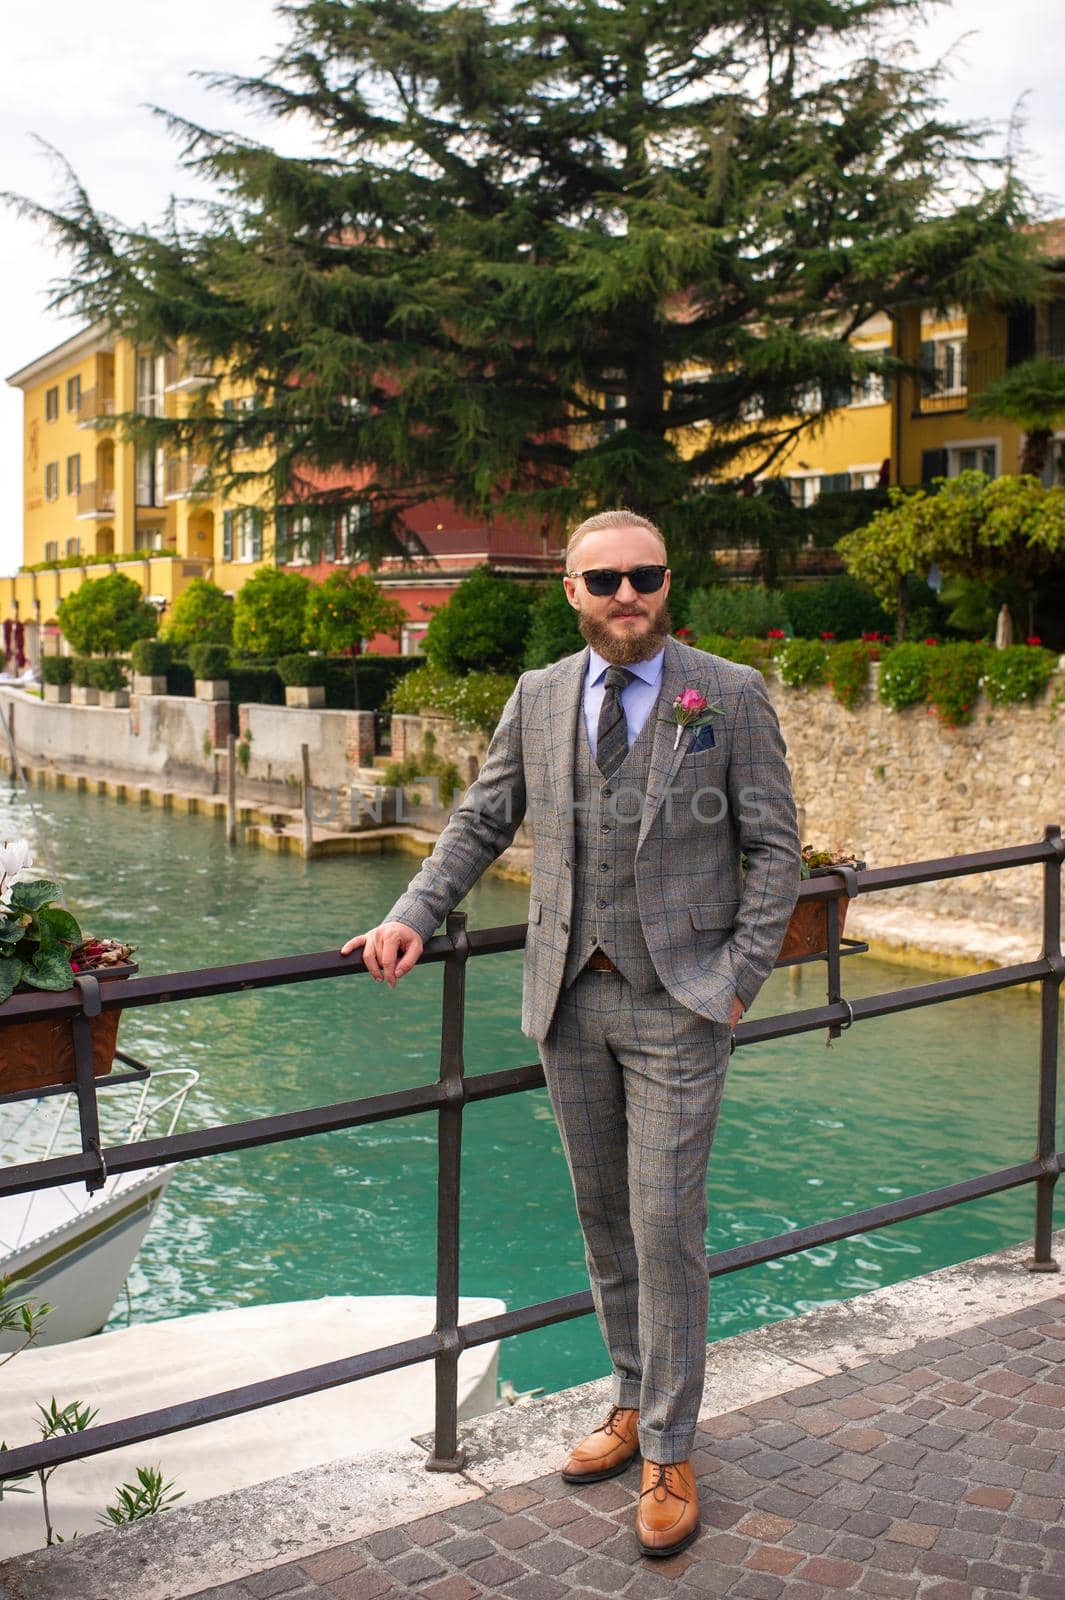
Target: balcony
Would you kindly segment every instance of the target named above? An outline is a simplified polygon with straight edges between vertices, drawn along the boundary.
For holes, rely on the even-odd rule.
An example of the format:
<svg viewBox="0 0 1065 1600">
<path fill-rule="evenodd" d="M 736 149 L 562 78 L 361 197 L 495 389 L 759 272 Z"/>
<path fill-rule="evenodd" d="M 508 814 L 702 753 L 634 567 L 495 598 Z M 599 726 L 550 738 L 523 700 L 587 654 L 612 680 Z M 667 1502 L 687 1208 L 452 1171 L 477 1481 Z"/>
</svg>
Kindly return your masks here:
<svg viewBox="0 0 1065 1600">
<path fill-rule="evenodd" d="M 115 405 L 113 391 L 97 386 L 81 393 L 77 409 L 78 426 L 86 426 L 114 416 Z"/>
<path fill-rule="evenodd" d="M 961 363 L 957 377 L 951 379 L 942 373 L 930 374 L 921 380 L 922 390 L 918 397 L 915 414 L 922 415 L 949 412 L 964 412 L 967 408 L 970 397 L 982 392 L 991 381 L 1001 376 L 1006 370 L 1005 352 L 996 345 L 984 350 L 970 351 Z"/>
<path fill-rule="evenodd" d="M 93 481 L 82 485 L 77 494 L 77 519 L 82 520 L 113 516 L 115 509 L 115 491 L 113 486 L 102 486 Z"/>
<path fill-rule="evenodd" d="M 164 387 L 166 392 L 184 392 L 197 389 L 211 381 L 212 375 L 205 362 L 200 358 L 193 358 L 181 351 L 173 351 L 166 354 L 164 361 Z"/>
<path fill-rule="evenodd" d="M 166 462 L 166 499 L 170 501 L 194 496 L 207 475 L 207 467 L 205 463 L 192 461 L 185 459 L 173 459 Z"/>
</svg>

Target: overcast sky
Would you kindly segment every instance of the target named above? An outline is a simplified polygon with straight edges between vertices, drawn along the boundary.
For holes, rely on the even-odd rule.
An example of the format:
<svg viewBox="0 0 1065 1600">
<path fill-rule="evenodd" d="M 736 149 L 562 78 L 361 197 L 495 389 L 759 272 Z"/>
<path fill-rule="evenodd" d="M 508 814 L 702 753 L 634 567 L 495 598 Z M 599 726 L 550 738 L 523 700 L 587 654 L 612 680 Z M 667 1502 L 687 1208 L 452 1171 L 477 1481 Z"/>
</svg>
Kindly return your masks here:
<svg viewBox="0 0 1065 1600">
<path fill-rule="evenodd" d="M 32 138 L 36 133 L 68 156 L 97 205 L 131 223 L 157 218 L 174 188 L 186 195 L 192 187 L 177 167 L 175 143 L 144 106 L 157 103 L 201 123 L 246 129 L 267 140 L 269 128 L 189 76 L 196 69 L 249 72 L 271 55 L 285 33 L 270 0 L 181 0 L 181 4 L 127 0 L 53 0 L 39 11 L 29 4 L 5 7 L 0 126 L 0 187 L 47 202 L 58 198 L 57 175 Z M 1062 85 L 1065 8 L 1061 0 L 957 0 L 933 8 L 925 24 L 912 28 L 919 61 L 931 63 L 952 46 L 952 76 L 947 87 L 948 109 L 961 118 L 990 118 L 1004 127 L 1020 97 L 1026 97 L 1028 177 L 1053 212 L 1065 211 L 1065 96 Z M 77 323 L 63 322 L 45 310 L 44 289 L 57 268 L 56 252 L 34 225 L 0 210 L 0 377 L 4 378 L 75 331 Z M 21 393 L 0 387 L 0 573 L 15 571 L 21 552 Z"/>
</svg>

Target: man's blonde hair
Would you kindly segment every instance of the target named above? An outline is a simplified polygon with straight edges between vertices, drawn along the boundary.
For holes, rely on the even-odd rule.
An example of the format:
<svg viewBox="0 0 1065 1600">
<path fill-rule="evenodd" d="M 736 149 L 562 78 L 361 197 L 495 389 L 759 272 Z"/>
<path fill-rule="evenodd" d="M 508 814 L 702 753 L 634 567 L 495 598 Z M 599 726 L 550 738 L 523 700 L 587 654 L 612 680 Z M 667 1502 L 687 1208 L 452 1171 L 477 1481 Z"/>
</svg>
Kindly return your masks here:
<svg viewBox="0 0 1065 1600">
<path fill-rule="evenodd" d="M 663 556 L 666 557 L 665 541 L 658 527 L 648 519 L 624 508 L 618 508 L 598 513 L 582 521 L 572 532 L 567 543 L 565 554 L 565 566 L 568 573 L 572 568 L 572 557 L 577 546 L 586 534 L 607 529 L 634 527 L 648 531 L 656 537 L 662 547 Z"/>
</svg>

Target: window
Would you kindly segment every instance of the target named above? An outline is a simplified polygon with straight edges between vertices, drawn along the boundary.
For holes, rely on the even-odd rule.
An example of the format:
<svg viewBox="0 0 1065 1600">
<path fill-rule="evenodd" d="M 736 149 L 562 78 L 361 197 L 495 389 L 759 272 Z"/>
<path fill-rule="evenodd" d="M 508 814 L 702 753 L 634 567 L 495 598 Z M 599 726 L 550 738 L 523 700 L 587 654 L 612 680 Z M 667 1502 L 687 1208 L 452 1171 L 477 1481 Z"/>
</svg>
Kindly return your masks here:
<svg viewBox="0 0 1065 1600">
<path fill-rule="evenodd" d="M 81 459 L 80 454 L 69 455 L 66 459 L 66 491 L 68 495 L 79 493 L 81 486 Z"/>
<path fill-rule="evenodd" d="M 80 555 L 80 537 L 69 537 L 65 543 L 65 554 L 68 556 L 75 556 Z"/>
<path fill-rule="evenodd" d="M 80 374 L 68 379 L 66 383 L 66 409 L 68 413 L 77 412 L 80 406 L 81 392 L 81 379 Z"/>
<path fill-rule="evenodd" d="M 46 463 L 45 470 L 45 499 L 51 501 L 59 498 L 59 461 Z"/>
<path fill-rule="evenodd" d="M 245 507 L 235 511 L 226 511 L 223 516 L 223 561 L 256 561 L 262 559 L 262 513 L 258 508 Z"/>
<path fill-rule="evenodd" d="M 834 378 L 826 382 L 824 389 L 823 409 L 827 411 L 833 411 L 849 406 L 852 400 L 852 384 L 850 378 Z"/>
<path fill-rule="evenodd" d="M 150 552 L 163 549 L 163 530 L 161 526 L 156 524 L 136 527 L 134 535 L 134 550 Z"/>
<path fill-rule="evenodd" d="M 737 414 L 740 420 L 749 423 L 756 423 L 764 419 L 765 414 L 763 398 L 759 395 L 751 395 L 744 398 L 740 403 L 737 409 Z"/>
<path fill-rule="evenodd" d="M 923 395 L 958 395 L 966 393 L 968 377 L 968 358 L 967 337 L 952 337 L 926 341 L 921 344 L 920 365 L 922 370 L 921 391 Z"/>
<path fill-rule="evenodd" d="M 401 654 L 405 656 L 424 654 L 423 641 L 428 628 L 428 622 L 404 623 L 401 629 Z"/>
<path fill-rule="evenodd" d="M 57 560 L 59 553 L 58 541 L 46 541 L 44 548 L 44 560 L 49 561 Z"/>
<path fill-rule="evenodd" d="M 851 476 L 849 472 L 840 472 L 823 475 L 820 480 L 819 489 L 819 494 L 822 495 L 849 491 L 851 484 Z"/>
<path fill-rule="evenodd" d="M 352 564 L 365 558 L 364 540 L 372 518 L 370 502 L 356 502 L 345 509 L 338 518 L 337 532 L 336 560 Z"/>
<path fill-rule="evenodd" d="M 45 397 L 45 415 L 47 421 L 56 420 L 59 415 L 59 389 L 57 385 L 46 390 Z"/>
<path fill-rule="evenodd" d="M 279 562 L 295 565 L 310 564 L 315 558 L 312 514 L 308 511 L 298 511 L 291 507 L 277 507 L 276 518 L 276 557 Z"/>
<path fill-rule="evenodd" d="M 947 448 L 947 477 L 955 477 L 965 471 L 974 470 L 983 472 L 992 477 L 997 476 L 997 465 L 998 447 L 996 442 L 951 446 Z"/>
<path fill-rule="evenodd" d="M 855 406 L 877 405 L 886 403 L 886 381 L 883 373 L 869 372 L 855 382 L 850 403 Z"/>
<path fill-rule="evenodd" d="M 814 382 L 803 386 L 799 391 L 797 399 L 797 409 L 804 414 L 819 412 L 822 408 L 822 398 L 821 387 L 819 383 Z"/>
<path fill-rule="evenodd" d="M 793 505 L 800 509 L 814 504 L 819 496 L 822 479 L 820 472 L 789 477 L 786 481 Z"/>
<path fill-rule="evenodd" d="M 136 387 L 135 410 L 142 415 L 149 416 L 163 415 L 164 407 L 163 397 L 165 386 L 165 356 L 138 355 L 136 361 Z"/>
<path fill-rule="evenodd" d="M 143 507 L 162 507 L 165 502 L 165 458 L 163 448 L 139 447 L 136 454 L 136 505 Z"/>
<path fill-rule="evenodd" d="M 1041 476 L 1042 483 L 1048 488 L 1065 484 L 1065 437 L 1057 434 L 1050 444 Z"/>
<path fill-rule="evenodd" d="M 882 469 L 880 465 L 852 468 L 849 473 L 850 485 L 851 490 L 871 490 L 880 486 Z"/>
</svg>

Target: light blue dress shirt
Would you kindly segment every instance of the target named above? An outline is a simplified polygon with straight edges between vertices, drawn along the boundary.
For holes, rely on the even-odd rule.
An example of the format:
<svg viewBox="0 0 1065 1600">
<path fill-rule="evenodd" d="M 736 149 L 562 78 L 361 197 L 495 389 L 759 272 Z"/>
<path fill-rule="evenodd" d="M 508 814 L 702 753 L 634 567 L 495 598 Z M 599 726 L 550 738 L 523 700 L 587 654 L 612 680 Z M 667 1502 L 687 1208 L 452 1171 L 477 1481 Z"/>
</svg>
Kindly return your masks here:
<svg viewBox="0 0 1065 1600">
<path fill-rule="evenodd" d="M 660 691 L 665 648 L 647 660 L 629 664 L 626 669 L 635 675 L 621 693 L 621 704 L 626 716 L 628 743 L 630 748 L 642 729 L 657 700 Z M 605 690 L 604 677 L 609 663 L 590 647 L 588 668 L 584 688 L 584 713 L 589 747 L 594 757 L 597 742 L 598 724 Z"/>
</svg>

